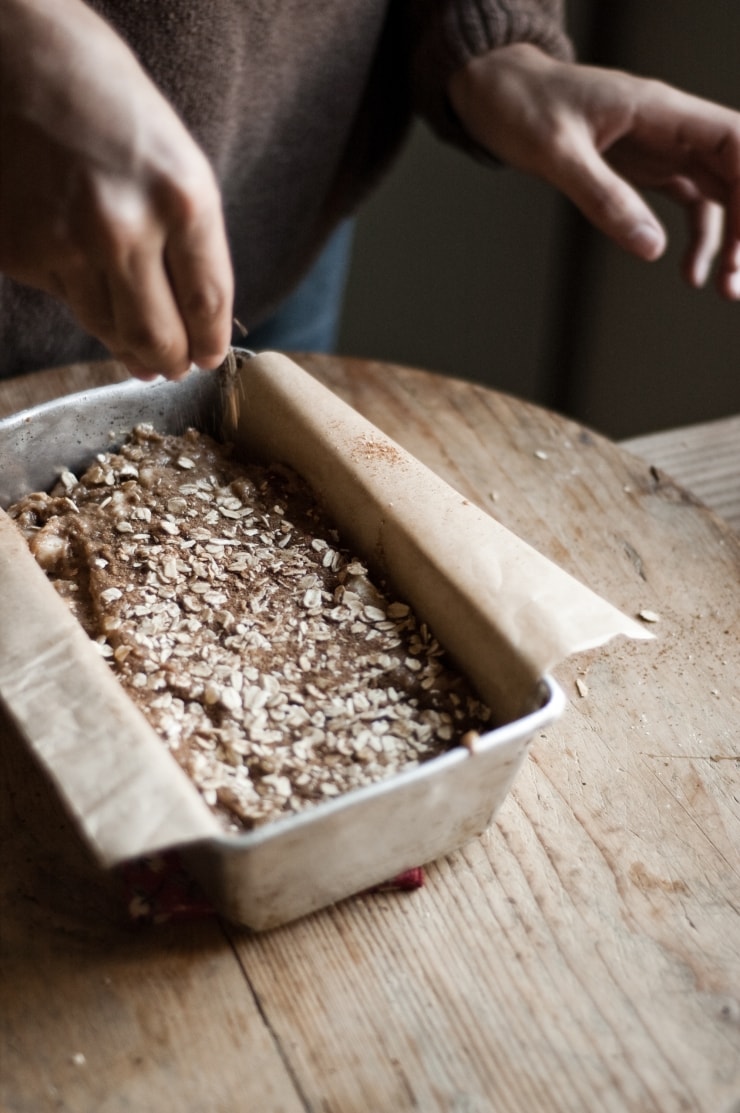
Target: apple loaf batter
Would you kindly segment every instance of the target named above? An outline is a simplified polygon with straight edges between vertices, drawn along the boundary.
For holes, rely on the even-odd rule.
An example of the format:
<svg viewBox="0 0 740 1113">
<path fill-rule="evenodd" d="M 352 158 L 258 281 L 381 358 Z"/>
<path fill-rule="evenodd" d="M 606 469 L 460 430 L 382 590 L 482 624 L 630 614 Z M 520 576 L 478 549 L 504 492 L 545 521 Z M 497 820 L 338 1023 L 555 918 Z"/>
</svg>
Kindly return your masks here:
<svg viewBox="0 0 740 1113">
<path fill-rule="evenodd" d="M 243 830 L 404 770 L 488 728 L 491 714 L 444 658 L 443 650 L 406 604 L 387 595 L 372 583 L 365 565 L 344 547 L 307 487 L 287 469 L 242 463 L 220 444 L 192 429 L 181 436 L 163 435 L 142 424 L 119 450 L 98 456 L 80 479 L 65 471 L 52 493 L 30 493 L 10 509 L 37 559 L 135 701 L 229 830 Z"/>
</svg>

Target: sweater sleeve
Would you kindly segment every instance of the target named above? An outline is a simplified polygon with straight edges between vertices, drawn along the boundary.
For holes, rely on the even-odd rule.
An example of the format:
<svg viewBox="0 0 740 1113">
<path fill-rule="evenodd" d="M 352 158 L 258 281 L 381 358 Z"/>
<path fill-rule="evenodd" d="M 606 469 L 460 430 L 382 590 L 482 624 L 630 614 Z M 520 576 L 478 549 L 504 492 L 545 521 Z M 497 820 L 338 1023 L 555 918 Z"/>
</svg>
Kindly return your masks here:
<svg viewBox="0 0 740 1113">
<path fill-rule="evenodd" d="M 467 135 L 451 108 L 447 94 L 448 81 L 453 72 L 474 58 L 498 47 L 521 42 L 531 43 L 554 57 L 568 59 L 573 56 L 573 49 L 564 27 L 564 0 L 411 0 L 412 33 L 414 44 L 412 67 L 413 94 L 415 111 L 424 118 L 441 138 L 480 156 L 490 159 Z"/>
</svg>

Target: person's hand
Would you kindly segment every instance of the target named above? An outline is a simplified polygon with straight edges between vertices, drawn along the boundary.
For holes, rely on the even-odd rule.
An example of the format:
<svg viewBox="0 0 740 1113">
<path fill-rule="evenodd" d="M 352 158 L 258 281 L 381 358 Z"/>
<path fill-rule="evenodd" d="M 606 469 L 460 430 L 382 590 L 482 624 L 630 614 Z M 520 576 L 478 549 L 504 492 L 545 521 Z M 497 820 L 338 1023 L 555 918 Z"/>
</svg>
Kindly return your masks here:
<svg viewBox="0 0 740 1113">
<path fill-rule="evenodd" d="M 80 325 L 100 340 L 140 378 L 179 377 L 193 364 L 212 369 L 226 356 L 231 336 L 233 281 L 219 192 L 207 159 L 121 39 L 80 0 L 3 0 L 0 27 L 0 273 L 66 301 Z"/>
<path fill-rule="evenodd" d="M 729 299 L 740 299 L 740 113 L 689 95 L 664 84 L 615 71 L 555 61 L 531 45 L 517 43 L 480 56 L 453 75 L 448 91 L 453 109 L 472 138 L 503 161 L 545 179 L 569 197 L 595 226 L 631 253 L 647 260 L 657 259 L 666 247 L 666 232 L 637 189 L 658 189 L 683 206 L 688 217 L 689 243 L 683 262 L 683 274 L 693 286 L 705 283 L 716 257 L 718 290 Z"/>
</svg>

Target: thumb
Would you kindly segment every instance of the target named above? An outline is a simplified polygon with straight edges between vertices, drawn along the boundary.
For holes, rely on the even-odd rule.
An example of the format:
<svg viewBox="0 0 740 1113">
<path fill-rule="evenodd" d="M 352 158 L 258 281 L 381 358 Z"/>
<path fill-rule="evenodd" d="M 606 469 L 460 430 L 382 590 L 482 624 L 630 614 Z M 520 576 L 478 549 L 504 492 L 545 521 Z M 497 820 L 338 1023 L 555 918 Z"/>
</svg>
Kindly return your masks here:
<svg viewBox="0 0 740 1113">
<path fill-rule="evenodd" d="M 625 250 L 647 261 L 655 260 L 664 252 L 667 240 L 665 231 L 653 212 L 636 190 L 609 166 L 594 147 L 589 137 L 587 146 L 558 161 L 551 176 L 552 183 L 566 195 L 592 224 Z"/>
</svg>

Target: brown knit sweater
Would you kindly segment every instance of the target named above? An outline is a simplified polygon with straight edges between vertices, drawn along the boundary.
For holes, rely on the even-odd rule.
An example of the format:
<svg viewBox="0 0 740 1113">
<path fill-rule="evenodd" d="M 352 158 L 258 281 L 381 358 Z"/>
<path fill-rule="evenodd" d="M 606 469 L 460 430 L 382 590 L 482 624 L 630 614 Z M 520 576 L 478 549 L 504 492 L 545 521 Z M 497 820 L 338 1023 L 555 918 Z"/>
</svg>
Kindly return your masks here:
<svg viewBox="0 0 740 1113">
<path fill-rule="evenodd" d="M 556 55 L 567 55 L 570 48 L 562 28 L 561 0 L 299 0 L 88 0 L 122 35 L 210 157 L 221 185 L 236 278 L 235 316 L 253 326 L 266 317 L 304 273 L 337 221 L 354 209 L 384 171 L 399 148 L 413 112 L 421 114 L 442 137 L 465 147 L 466 141 L 449 112 L 444 90 L 450 73 L 473 56 L 508 42 L 529 41 Z M 76 326 L 65 309 L 43 294 L 0 278 L 0 377 L 104 354 L 100 346 Z"/>
</svg>

